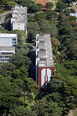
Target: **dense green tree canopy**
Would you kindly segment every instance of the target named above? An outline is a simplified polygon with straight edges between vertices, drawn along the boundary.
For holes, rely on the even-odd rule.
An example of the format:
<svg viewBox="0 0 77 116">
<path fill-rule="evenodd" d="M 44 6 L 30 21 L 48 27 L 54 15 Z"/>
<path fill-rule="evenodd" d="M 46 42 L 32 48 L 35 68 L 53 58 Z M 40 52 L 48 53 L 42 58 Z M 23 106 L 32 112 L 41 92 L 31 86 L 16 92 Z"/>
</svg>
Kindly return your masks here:
<svg viewBox="0 0 77 116">
<path fill-rule="evenodd" d="M 31 62 L 29 57 L 25 56 L 21 55 L 23 54 L 17 53 L 15 54 L 11 57 L 10 62 L 14 64 L 15 66 L 16 64 L 16 67 L 26 66 L 24 67 L 29 68 L 29 66 Z"/>
<path fill-rule="evenodd" d="M 63 2 L 59 1 L 56 6 L 59 11 L 60 11 L 66 8 L 66 4 Z"/>
<path fill-rule="evenodd" d="M 48 9 L 52 9 L 53 7 L 53 3 L 52 2 L 48 2 L 47 4 L 46 2 L 46 8 Z"/>
<path fill-rule="evenodd" d="M 0 75 L 0 113 L 4 114 L 3 113 L 5 109 L 8 113 L 9 111 L 9 110 L 16 107 L 18 105 L 23 103 L 19 100 L 18 99 L 19 95 L 20 96 L 17 90 L 13 88 L 12 88 L 11 84 L 7 78 Z"/>
<path fill-rule="evenodd" d="M 28 32 L 28 38 L 29 42 L 33 42 L 31 41 L 35 40 L 36 36 L 36 34 L 38 34 L 40 30 L 39 26 L 37 22 L 31 22 L 27 24 Z"/>
</svg>

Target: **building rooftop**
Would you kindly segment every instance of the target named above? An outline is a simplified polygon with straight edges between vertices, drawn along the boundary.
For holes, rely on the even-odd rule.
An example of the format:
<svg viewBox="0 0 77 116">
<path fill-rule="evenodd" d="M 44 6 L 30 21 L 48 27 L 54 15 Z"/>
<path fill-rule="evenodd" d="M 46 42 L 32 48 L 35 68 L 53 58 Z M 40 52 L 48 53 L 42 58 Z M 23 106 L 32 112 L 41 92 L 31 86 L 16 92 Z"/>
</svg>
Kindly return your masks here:
<svg viewBox="0 0 77 116">
<path fill-rule="evenodd" d="M 43 4 L 41 5 L 46 6 L 46 2 L 47 4 L 48 2 L 44 0 L 38 0 L 37 3 L 38 4 Z"/>
<path fill-rule="evenodd" d="M 7 37 L 5 38 L 9 37 L 13 38 L 11 37 L 17 37 L 17 34 L 10 34 L 4 33 L 0 33 L 0 37 Z"/>
<path fill-rule="evenodd" d="M 36 53 L 38 65 L 40 67 L 54 67 L 53 55 L 52 50 L 52 46 L 50 36 L 50 34 L 37 34 L 36 39 Z"/>
<path fill-rule="evenodd" d="M 13 22 L 18 22 L 22 23 L 26 22 L 27 18 L 27 7 L 17 6 L 15 6 L 15 8 L 13 12 L 11 20 L 13 19 Z M 12 24 L 12 21 L 11 22 Z"/>
</svg>

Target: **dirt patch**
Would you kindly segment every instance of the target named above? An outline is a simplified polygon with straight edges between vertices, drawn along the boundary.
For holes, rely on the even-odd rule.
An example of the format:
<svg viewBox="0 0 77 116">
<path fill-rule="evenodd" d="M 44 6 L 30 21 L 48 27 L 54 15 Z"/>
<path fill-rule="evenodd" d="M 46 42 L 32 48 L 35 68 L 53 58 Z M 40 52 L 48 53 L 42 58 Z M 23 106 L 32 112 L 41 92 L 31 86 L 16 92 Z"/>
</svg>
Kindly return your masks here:
<svg viewBox="0 0 77 116">
<path fill-rule="evenodd" d="M 74 111 L 70 110 L 67 116 L 73 116 L 73 112 Z"/>
</svg>

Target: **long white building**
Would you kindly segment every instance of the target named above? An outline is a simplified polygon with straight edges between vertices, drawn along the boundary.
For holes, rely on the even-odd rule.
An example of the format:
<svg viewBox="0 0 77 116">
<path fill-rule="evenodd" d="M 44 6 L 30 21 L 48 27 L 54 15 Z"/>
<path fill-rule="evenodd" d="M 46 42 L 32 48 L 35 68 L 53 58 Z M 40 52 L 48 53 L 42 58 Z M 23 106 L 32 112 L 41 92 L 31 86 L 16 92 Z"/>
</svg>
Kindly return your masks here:
<svg viewBox="0 0 77 116">
<path fill-rule="evenodd" d="M 16 29 L 26 31 L 27 29 L 26 30 L 27 18 L 27 7 L 17 6 L 16 5 L 12 15 L 11 22 L 11 30 L 15 30 Z"/>
<path fill-rule="evenodd" d="M 37 34 L 36 37 L 36 81 L 39 86 L 39 89 L 47 89 L 47 84 L 51 79 L 51 78 L 54 73 L 54 62 L 53 57 L 52 46 L 51 41 L 50 34 Z"/>
</svg>

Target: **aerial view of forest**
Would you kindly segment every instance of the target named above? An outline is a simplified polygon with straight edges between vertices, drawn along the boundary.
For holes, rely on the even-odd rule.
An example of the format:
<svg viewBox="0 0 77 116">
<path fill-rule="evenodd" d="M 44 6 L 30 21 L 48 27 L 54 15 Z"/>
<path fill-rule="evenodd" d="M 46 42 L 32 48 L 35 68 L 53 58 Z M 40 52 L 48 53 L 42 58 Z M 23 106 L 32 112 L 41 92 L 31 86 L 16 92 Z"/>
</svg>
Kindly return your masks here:
<svg viewBox="0 0 77 116">
<path fill-rule="evenodd" d="M 18 39 L 17 46 L 15 52 L 10 58 L 10 59 L 9 63 L 0 63 L 0 116 L 68 116 L 69 111 L 72 110 L 72 116 L 77 116 L 77 0 L 0 0 L 0 34 L 2 33 L 6 33 L 17 34 Z M 38 89 L 38 85 L 35 81 L 35 73 L 33 76 L 32 70 L 36 70 L 35 69 L 35 67 L 32 69 L 32 64 L 33 62 L 31 50 L 35 49 L 36 43 L 36 34 L 42 34 L 42 33 L 46 34 L 50 34 L 52 46 L 53 55 L 55 71 L 54 69 L 54 75 L 52 75 L 52 79 L 48 82 L 47 87 L 47 91 L 41 91 Z M 11 30 L 11 25 L 10 23 L 12 15 L 13 10 L 16 5 L 22 6 L 23 7 L 27 7 L 27 32 L 22 30 Z M 4 16 L 4 20 L 2 24 L 1 20 Z"/>
</svg>

